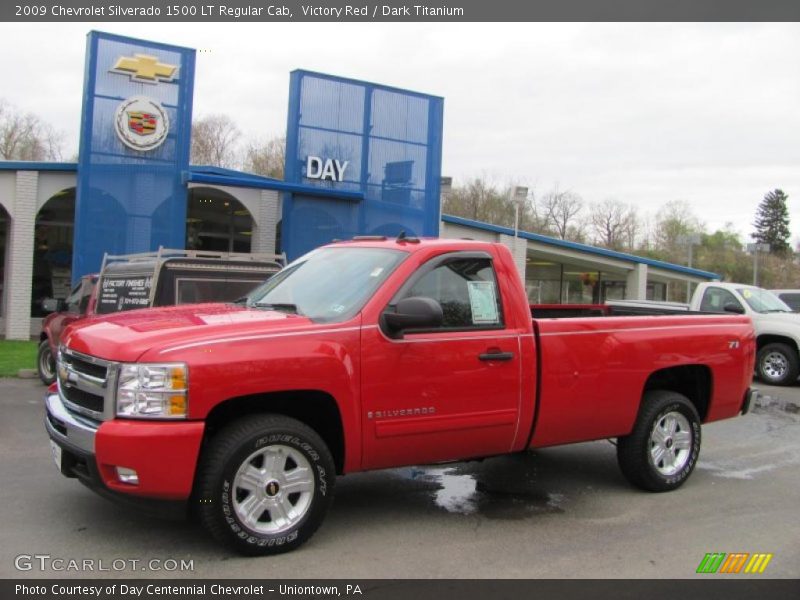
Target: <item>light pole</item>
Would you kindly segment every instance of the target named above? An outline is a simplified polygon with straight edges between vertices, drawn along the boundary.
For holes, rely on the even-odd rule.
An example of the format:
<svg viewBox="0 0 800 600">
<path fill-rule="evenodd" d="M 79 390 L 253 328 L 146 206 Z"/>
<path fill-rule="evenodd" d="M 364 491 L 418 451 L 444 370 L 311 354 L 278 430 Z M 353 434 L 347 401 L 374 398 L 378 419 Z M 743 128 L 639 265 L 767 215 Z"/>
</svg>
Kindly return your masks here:
<svg viewBox="0 0 800 600">
<path fill-rule="evenodd" d="M 693 246 L 701 244 L 701 236 L 697 233 L 693 233 L 691 234 L 685 234 L 677 236 L 677 241 L 679 244 L 688 246 L 688 267 L 691 268 L 693 264 Z M 687 302 L 691 302 L 691 281 L 687 281 Z"/>
<path fill-rule="evenodd" d="M 513 186 L 510 191 L 510 200 L 514 203 L 515 211 L 514 234 L 514 251 L 513 251 L 515 263 L 518 261 L 519 239 L 519 226 L 520 210 L 526 201 L 528 194 L 528 187 L 522 186 Z M 518 269 L 524 285 L 525 279 L 525 270 L 526 262 L 523 256 L 522 266 L 518 265 Z"/>
<path fill-rule="evenodd" d="M 440 198 L 439 227 L 439 236 L 441 237 L 442 222 L 441 218 L 443 214 L 444 205 L 451 193 L 453 180 L 451 176 L 442 176 L 440 180 Z"/>
<path fill-rule="evenodd" d="M 754 261 L 753 264 L 753 285 L 758 287 L 758 252 L 769 252 L 771 248 L 770 244 L 766 243 L 751 243 L 746 246 L 748 252 L 752 252 Z"/>
<path fill-rule="evenodd" d="M 528 191 L 528 187 L 520 186 L 514 186 L 511 191 L 510 199 L 514 203 L 515 209 L 515 214 L 514 235 L 515 239 L 518 238 L 520 209 L 524 204 L 527 199 Z"/>
</svg>

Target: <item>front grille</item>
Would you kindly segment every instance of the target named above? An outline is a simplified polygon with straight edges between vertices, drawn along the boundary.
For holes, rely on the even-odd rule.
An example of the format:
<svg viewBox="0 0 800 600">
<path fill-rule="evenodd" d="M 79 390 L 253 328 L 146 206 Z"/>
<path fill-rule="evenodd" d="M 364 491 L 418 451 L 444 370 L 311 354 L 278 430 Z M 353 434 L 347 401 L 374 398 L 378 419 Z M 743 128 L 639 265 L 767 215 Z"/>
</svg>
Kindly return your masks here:
<svg viewBox="0 0 800 600">
<path fill-rule="evenodd" d="M 83 373 L 92 377 L 105 380 L 107 375 L 107 367 L 89 362 L 75 356 L 66 355 L 65 359 L 72 367 L 76 372 Z"/>
<path fill-rule="evenodd" d="M 97 413 L 102 413 L 104 408 L 104 400 L 103 396 L 99 396 L 70 385 L 65 385 L 61 387 L 65 398 L 71 403 Z"/>
<path fill-rule="evenodd" d="M 115 389 L 117 369 L 115 363 L 73 351 L 68 348 L 62 348 L 59 354 L 57 369 L 59 392 L 66 407 L 73 412 L 89 417 L 97 421 L 106 420 L 113 417 L 113 396 Z"/>
</svg>

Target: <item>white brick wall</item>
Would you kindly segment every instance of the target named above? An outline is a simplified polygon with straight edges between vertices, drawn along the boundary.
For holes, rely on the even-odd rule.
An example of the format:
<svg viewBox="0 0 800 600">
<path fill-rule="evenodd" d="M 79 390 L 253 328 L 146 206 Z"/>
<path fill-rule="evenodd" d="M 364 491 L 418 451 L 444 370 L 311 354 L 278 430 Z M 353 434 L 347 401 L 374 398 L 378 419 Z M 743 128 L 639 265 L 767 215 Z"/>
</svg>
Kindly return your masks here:
<svg viewBox="0 0 800 600">
<path fill-rule="evenodd" d="M 254 228 L 251 250 L 255 253 L 275 253 L 276 249 L 276 227 L 277 223 L 280 218 L 280 196 L 279 192 L 272 190 L 261 190 L 257 218 L 258 226 Z"/>
<path fill-rule="evenodd" d="M 527 239 L 501 234 L 499 236 L 499 241 L 510 249 L 513 256 L 515 264 L 520 275 L 524 287 L 525 284 L 525 278 L 527 251 Z"/>
<path fill-rule="evenodd" d="M 17 171 L 12 219 L 9 225 L 7 270 L 4 285 L 7 289 L 4 320 L 6 339 L 29 340 L 31 328 L 30 320 L 31 288 L 33 265 L 35 220 L 36 216 L 36 202 L 38 183 L 38 171 Z"/>
</svg>

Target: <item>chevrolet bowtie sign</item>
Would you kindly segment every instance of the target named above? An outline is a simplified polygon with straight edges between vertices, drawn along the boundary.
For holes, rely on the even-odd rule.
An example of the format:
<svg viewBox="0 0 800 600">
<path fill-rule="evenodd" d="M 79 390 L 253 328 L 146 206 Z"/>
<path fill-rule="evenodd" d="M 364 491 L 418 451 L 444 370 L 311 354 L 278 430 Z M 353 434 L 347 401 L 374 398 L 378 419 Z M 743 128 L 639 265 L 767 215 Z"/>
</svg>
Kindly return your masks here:
<svg viewBox="0 0 800 600">
<path fill-rule="evenodd" d="M 344 173 L 350 161 L 340 161 L 336 159 L 325 159 L 315 156 L 307 156 L 306 171 L 306 178 L 313 179 L 326 180 L 340 182 L 344 180 Z"/>
<path fill-rule="evenodd" d="M 177 65 L 173 65 L 159 62 L 158 58 L 154 56 L 142 54 L 134 54 L 133 57 L 120 56 L 110 71 L 116 73 L 129 76 L 132 81 L 155 84 L 159 82 L 163 82 L 167 83 L 173 80 L 178 69 Z"/>
</svg>

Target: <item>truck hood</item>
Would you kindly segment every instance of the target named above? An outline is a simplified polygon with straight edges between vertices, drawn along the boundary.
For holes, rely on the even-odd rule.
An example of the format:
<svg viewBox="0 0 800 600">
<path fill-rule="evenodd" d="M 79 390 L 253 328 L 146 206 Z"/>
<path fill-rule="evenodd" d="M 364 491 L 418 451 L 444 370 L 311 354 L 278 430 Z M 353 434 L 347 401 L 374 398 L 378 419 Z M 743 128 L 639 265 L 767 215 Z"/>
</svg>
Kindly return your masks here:
<svg viewBox="0 0 800 600">
<path fill-rule="evenodd" d="M 752 320 L 756 329 L 760 333 L 769 330 L 769 332 L 782 333 L 800 334 L 800 313 L 764 313 L 762 314 L 756 314 L 752 315 Z"/>
<path fill-rule="evenodd" d="M 62 337 L 62 343 L 74 350 L 103 359 L 124 362 L 134 362 L 147 351 L 155 347 L 208 340 L 239 335 L 250 335 L 276 331 L 301 329 L 315 325 L 309 318 L 277 311 L 249 308 L 239 305 L 214 303 L 135 310 L 103 316 L 94 316 L 71 325 Z"/>
</svg>

